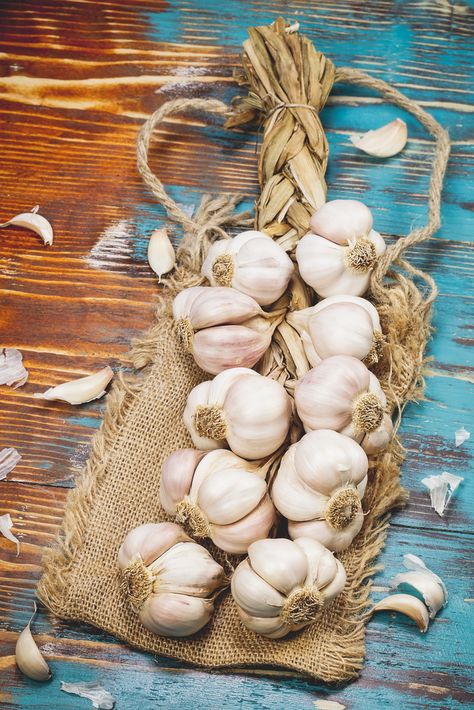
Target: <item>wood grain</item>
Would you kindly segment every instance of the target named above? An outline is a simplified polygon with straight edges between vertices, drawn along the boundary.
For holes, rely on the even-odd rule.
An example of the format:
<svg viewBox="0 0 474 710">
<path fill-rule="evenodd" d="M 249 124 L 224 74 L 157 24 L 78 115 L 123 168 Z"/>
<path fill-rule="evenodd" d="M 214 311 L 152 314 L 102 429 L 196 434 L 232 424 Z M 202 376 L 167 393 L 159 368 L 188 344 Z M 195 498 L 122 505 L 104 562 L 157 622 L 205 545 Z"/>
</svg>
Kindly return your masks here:
<svg viewBox="0 0 474 710">
<path fill-rule="evenodd" d="M 23 550 L 17 559 L 12 543 L 0 539 L 1 708 L 75 708 L 86 703 L 59 691 L 59 680 L 100 680 L 118 697 L 118 707 L 194 708 L 198 697 L 200 708 L 313 708 L 316 698 L 335 699 L 350 708 L 459 708 L 474 704 L 468 631 L 474 594 L 468 578 L 473 514 L 472 443 L 454 447 L 454 429 L 472 422 L 472 336 L 473 220 L 467 188 L 473 151 L 469 130 L 472 107 L 472 57 L 466 49 L 472 29 L 472 8 L 465 2 L 323 1 L 310 8 L 306 0 L 229 0 L 224 4 L 215 0 L 69 0 L 3 0 L 0 9 L 0 138 L 2 145 L 0 222 L 38 203 L 55 228 L 55 244 L 46 250 L 36 236 L 18 228 L 0 231 L 0 345 L 21 348 L 31 376 L 20 390 L 0 389 L 0 446 L 17 446 L 23 459 L 0 488 L 0 513 L 10 511 Z M 435 309 L 426 400 L 405 410 L 401 433 L 408 454 L 401 478 L 411 494 L 408 508 L 396 514 L 381 561 L 387 569 L 376 576 L 374 596 L 383 595 L 405 552 L 416 552 L 447 581 L 451 601 L 423 637 L 405 620 L 380 614 L 367 627 L 368 660 L 359 681 L 343 689 L 332 689 L 269 670 L 265 678 L 256 673 L 210 674 L 136 652 L 85 624 L 66 624 L 42 611 L 33 625 L 54 672 L 54 681 L 42 687 L 20 676 L 13 663 L 14 640 L 30 614 L 43 546 L 51 542 L 59 524 L 67 493 L 87 456 L 93 431 L 99 426 L 103 401 L 78 407 L 35 400 L 32 393 L 108 364 L 129 368 L 129 341 L 151 323 L 158 286 L 146 263 L 147 237 L 165 217 L 136 174 L 134 144 L 139 125 L 162 101 L 179 96 L 213 96 L 229 102 L 237 90 L 231 78 L 248 25 L 270 22 L 279 13 L 300 21 L 305 32 L 339 65 L 351 64 L 390 81 L 428 108 L 450 131 L 454 146 L 444 194 L 442 227 L 436 239 L 413 250 L 413 262 L 434 274 L 440 292 Z M 400 112 L 369 92 L 337 85 L 322 116 L 331 150 L 328 174 L 329 196 L 362 198 L 374 211 L 377 228 L 394 240 L 425 219 L 431 144 L 423 130 L 407 115 L 410 140 L 403 154 L 383 163 L 355 151 L 349 136 L 392 120 Z M 175 117 L 159 130 L 151 162 L 176 199 L 191 210 L 203 191 L 239 191 L 249 207 L 257 192 L 256 153 L 260 138 L 258 130 L 225 132 L 215 118 L 192 115 Z M 421 478 L 446 469 L 465 478 L 444 519 L 431 509 Z"/>
</svg>

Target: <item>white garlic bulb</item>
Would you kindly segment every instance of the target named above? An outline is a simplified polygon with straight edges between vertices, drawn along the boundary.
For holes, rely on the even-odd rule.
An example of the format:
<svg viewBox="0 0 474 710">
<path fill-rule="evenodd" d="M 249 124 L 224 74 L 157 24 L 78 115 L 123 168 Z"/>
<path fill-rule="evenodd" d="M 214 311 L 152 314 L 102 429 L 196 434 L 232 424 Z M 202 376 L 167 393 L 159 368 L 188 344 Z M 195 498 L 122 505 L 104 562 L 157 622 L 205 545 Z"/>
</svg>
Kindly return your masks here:
<svg viewBox="0 0 474 710">
<path fill-rule="evenodd" d="M 211 381 L 204 382 L 194 387 L 188 397 L 183 416 L 183 420 L 191 435 L 194 444 L 198 449 L 205 450 L 228 447 L 237 455 L 247 459 L 260 459 L 273 453 L 283 444 L 288 432 L 291 416 L 291 400 L 280 383 L 246 368 L 233 368 L 220 373 Z"/>
<path fill-rule="evenodd" d="M 270 345 L 272 333 L 271 321 L 252 298 L 231 288 L 221 287 L 191 287 L 180 292 L 173 301 L 173 314 L 177 336 L 181 346 L 186 351 L 192 353 L 199 367 L 210 374 L 216 374 L 232 367 L 251 367 L 259 360 Z"/>
<path fill-rule="evenodd" d="M 182 449 L 171 454 L 164 463 L 161 476 L 160 499 L 165 511 L 179 523 L 185 526 L 196 539 L 209 537 L 216 546 L 229 553 L 244 554 L 251 543 L 267 536 L 276 519 L 276 513 L 267 490 L 267 485 L 264 479 L 258 475 L 258 470 L 255 465 L 240 458 L 228 450 L 216 450 L 204 454 L 191 449 Z"/>
<path fill-rule="evenodd" d="M 268 305 L 274 302 L 283 294 L 287 287 L 294 268 L 292 261 L 283 249 L 269 236 L 262 232 L 252 230 L 241 233 L 232 239 L 216 241 L 210 248 L 201 270 L 212 286 L 230 286 L 237 290 L 250 296 L 261 305 Z"/>
<path fill-rule="evenodd" d="M 298 630 L 314 622 L 323 609 L 344 589 L 346 578 L 344 567 L 322 544 L 309 538 L 299 538 L 294 541 L 280 538 L 260 540 L 250 545 L 247 558 L 237 566 L 231 581 L 231 591 L 241 620 L 247 628 L 269 638 L 280 638 L 292 631 Z"/>
<path fill-rule="evenodd" d="M 118 563 L 122 576 L 122 589 L 132 609 L 137 613 L 142 624 L 153 633 L 164 636 L 182 637 L 194 634 L 207 624 L 213 612 L 213 600 L 216 590 L 224 585 L 224 570 L 211 556 L 205 548 L 191 540 L 177 524 L 165 522 L 156 524 L 144 524 L 130 531 L 121 546 L 118 555 Z"/>
<path fill-rule="evenodd" d="M 368 459 L 362 448 L 353 440 L 334 431 L 321 429 L 307 434 L 298 442 L 289 447 L 272 482 L 271 496 L 277 510 L 288 519 L 288 530 L 291 538 L 309 537 L 316 540 L 332 551 L 338 552 L 348 547 L 362 527 L 364 517 L 360 501 L 364 495 L 367 482 Z"/>
<path fill-rule="evenodd" d="M 385 413 L 386 398 L 378 380 L 361 361 L 351 356 L 337 355 L 325 359 L 316 367 L 312 369 L 295 385 L 295 405 L 306 431 L 322 429 L 331 429 L 350 437 L 359 443 L 367 453 L 375 453 L 387 447 L 392 431 L 392 421 Z"/>
<path fill-rule="evenodd" d="M 372 229 L 372 216 L 369 209 L 363 203 L 352 200 L 335 200 L 326 203 L 314 214 L 310 221 L 311 233 L 305 235 L 298 243 L 296 250 L 296 258 L 302 278 L 309 285 L 323 298 L 341 294 L 357 296 L 363 295 L 369 286 L 371 272 L 378 258 L 384 253 L 386 246 L 382 236 Z"/>
<path fill-rule="evenodd" d="M 375 307 L 368 300 L 355 296 L 339 295 L 323 299 L 317 305 L 297 311 L 290 312 L 287 316 L 287 320 L 299 333 L 309 362 L 314 367 L 324 359 L 334 355 L 350 355 L 359 359 L 369 366 L 378 362 L 382 352 L 383 340 L 378 313 Z"/>
</svg>

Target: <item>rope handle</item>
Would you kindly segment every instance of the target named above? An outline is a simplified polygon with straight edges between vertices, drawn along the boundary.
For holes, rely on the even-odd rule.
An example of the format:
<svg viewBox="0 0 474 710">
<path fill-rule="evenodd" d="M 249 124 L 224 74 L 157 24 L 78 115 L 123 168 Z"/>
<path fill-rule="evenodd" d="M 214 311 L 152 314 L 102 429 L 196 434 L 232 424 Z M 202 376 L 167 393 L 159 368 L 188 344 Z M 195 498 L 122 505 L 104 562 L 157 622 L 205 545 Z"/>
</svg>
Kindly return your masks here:
<svg viewBox="0 0 474 710">
<path fill-rule="evenodd" d="M 407 236 L 399 238 L 394 244 L 390 245 L 378 261 L 372 277 L 372 284 L 381 284 L 391 265 L 399 260 L 404 252 L 410 247 L 431 238 L 440 226 L 441 193 L 450 151 L 450 142 L 448 132 L 428 113 L 415 102 L 383 80 L 375 78 L 361 71 L 348 67 L 336 69 L 335 82 L 347 82 L 375 89 L 387 100 L 411 113 L 427 130 L 435 139 L 435 153 L 433 158 L 428 201 L 428 221 L 423 227 L 412 230 Z M 189 109 L 201 110 L 225 116 L 230 112 L 230 108 L 221 101 L 213 99 L 175 99 L 164 104 L 151 115 L 140 129 L 137 140 L 137 165 L 144 181 L 166 210 L 169 217 L 182 225 L 185 232 L 194 235 L 203 231 L 203 225 L 186 215 L 166 191 L 162 183 L 149 167 L 148 156 L 151 141 L 154 130 L 167 116 Z M 286 107 L 279 105 L 279 110 Z"/>
</svg>

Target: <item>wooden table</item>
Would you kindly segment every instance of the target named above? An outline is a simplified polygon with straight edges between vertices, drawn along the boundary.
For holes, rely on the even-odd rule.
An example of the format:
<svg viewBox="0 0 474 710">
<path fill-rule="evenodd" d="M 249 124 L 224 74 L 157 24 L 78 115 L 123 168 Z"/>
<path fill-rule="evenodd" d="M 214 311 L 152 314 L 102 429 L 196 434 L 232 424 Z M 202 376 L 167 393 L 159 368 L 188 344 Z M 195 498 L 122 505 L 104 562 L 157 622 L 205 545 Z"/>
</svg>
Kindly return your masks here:
<svg viewBox="0 0 474 710">
<path fill-rule="evenodd" d="M 117 697 L 117 708 L 216 709 L 313 708 L 317 699 L 332 699 L 349 708 L 460 708 L 474 702 L 470 675 L 469 620 L 474 594 L 469 589 L 469 554 L 472 538 L 474 484 L 471 441 L 456 449 L 453 431 L 469 422 L 473 379 L 468 347 L 472 337 L 472 222 L 468 210 L 469 159 L 473 152 L 468 130 L 472 59 L 466 50 L 472 13 L 465 1 L 382 2 L 250 0 L 127 0 L 2 0 L 0 13 L 1 221 L 38 203 L 55 228 L 55 245 L 45 249 L 37 236 L 15 228 L 0 232 L 1 282 L 1 345 L 20 348 L 31 377 L 22 389 L 0 388 L 0 446 L 16 446 L 23 461 L 0 487 L 0 513 L 10 512 L 23 549 L 18 559 L 10 542 L 0 539 L 1 670 L 0 703 L 2 708 L 88 708 L 90 702 L 59 692 L 59 681 L 100 680 Z M 408 620 L 380 614 L 367 626 L 367 661 L 359 681 L 344 688 L 333 689 L 279 673 L 206 673 L 133 651 L 90 626 L 63 623 L 41 610 L 33 629 L 55 675 L 51 683 L 42 686 L 19 675 L 14 662 L 14 643 L 31 612 L 42 547 L 51 542 L 59 524 L 66 496 L 87 456 L 92 435 L 100 421 L 104 401 L 79 407 L 36 401 L 31 394 L 110 363 L 115 368 L 125 364 L 129 341 L 152 322 L 157 283 L 146 262 L 147 237 L 164 217 L 137 175 L 134 156 L 137 128 L 159 103 L 177 96 L 213 96 L 229 101 L 236 91 L 231 76 L 247 26 L 271 22 L 278 12 L 301 23 L 304 31 L 339 65 L 350 64 L 390 81 L 416 99 L 450 130 L 454 146 L 444 193 L 443 226 L 435 240 L 412 251 L 413 262 L 432 272 L 439 287 L 426 400 L 407 407 L 401 431 L 408 453 L 401 477 L 411 493 L 409 507 L 394 516 L 373 597 L 383 595 L 405 552 L 418 554 L 447 581 L 450 602 L 423 637 Z M 402 113 L 360 89 L 337 85 L 323 117 L 332 150 L 328 178 L 330 197 L 361 198 L 374 210 L 377 229 L 389 235 L 401 235 L 424 220 L 432 143 L 419 126 L 406 115 L 411 141 L 401 156 L 382 162 L 355 151 L 348 134 L 380 125 Z M 195 119 L 178 117 L 164 127 L 152 163 L 178 200 L 190 209 L 202 191 L 243 191 L 250 204 L 256 193 L 256 132 L 225 132 L 215 119 L 207 127 Z M 434 514 L 421 478 L 446 470 L 466 477 L 444 518 Z"/>
</svg>

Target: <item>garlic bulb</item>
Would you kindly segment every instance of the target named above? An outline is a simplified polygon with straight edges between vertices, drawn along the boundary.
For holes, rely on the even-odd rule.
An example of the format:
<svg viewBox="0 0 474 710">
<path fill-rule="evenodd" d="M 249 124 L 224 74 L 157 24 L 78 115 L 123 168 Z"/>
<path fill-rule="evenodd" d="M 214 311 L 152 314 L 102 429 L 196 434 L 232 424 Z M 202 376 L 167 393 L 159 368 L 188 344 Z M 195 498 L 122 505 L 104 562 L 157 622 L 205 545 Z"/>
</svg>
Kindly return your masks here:
<svg viewBox="0 0 474 710">
<path fill-rule="evenodd" d="M 133 611 L 137 613 L 142 624 L 153 633 L 165 636 L 182 637 L 197 633 L 209 620 L 213 611 L 213 600 L 216 590 L 224 584 L 224 570 L 213 559 L 205 548 L 191 540 L 177 524 L 165 522 L 156 524 L 143 524 L 128 533 L 118 552 L 118 563 L 122 576 L 122 589 Z"/>
<path fill-rule="evenodd" d="M 210 248 L 201 270 L 212 286 L 230 286 L 237 290 L 250 296 L 261 305 L 268 305 L 276 301 L 285 291 L 294 269 L 292 261 L 283 249 L 270 237 L 262 232 L 252 230 L 241 233 L 232 239 L 216 241 Z"/>
<path fill-rule="evenodd" d="M 364 518 L 360 501 L 364 494 L 367 482 L 368 459 L 365 453 L 355 441 L 334 431 L 321 429 L 307 434 L 298 442 L 289 447 L 281 461 L 279 469 L 272 483 L 271 496 L 277 510 L 288 519 L 288 530 L 291 538 L 307 537 L 317 540 L 329 549 L 338 552 L 348 547 L 361 528 Z"/>
<path fill-rule="evenodd" d="M 372 229 L 373 218 L 370 211 L 363 203 L 352 200 L 335 200 L 326 203 L 312 216 L 310 223 L 312 233 L 306 234 L 298 243 L 296 250 L 296 258 L 302 278 L 309 285 L 323 298 L 339 294 L 358 296 L 363 295 L 369 286 L 370 274 L 378 258 L 384 253 L 386 246 L 382 236 Z"/>
<path fill-rule="evenodd" d="M 247 459 L 260 459 L 273 453 L 283 444 L 288 432 L 291 416 L 291 400 L 280 383 L 246 368 L 233 368 L 220 373 L 211 381 L 204 382 L 194 387 L 188 397 L 183 416 L 183 420 L 191 435 L 194 444 L 198 449 L 205 450 L 228 447 L 237 455 Z"/>
<path fill-rule="evenodd" d="M 247 558 L 237 566 L 231 581 L 231 591 L 241 620 L 248 629 L 270 638 L 280 638 L 313 622 L 324 608 L 343 590 L 346 580 L 346 574 L 343 565 L 320 542 L 307 538 L 300 538 L 293 541 L 281 538 L 260 540 L 250 545 Z"/>
<path fill-rule="evenodd" d="M 216 374 L 232 367 L 251 367 L 259 360 L 270 345 L 272 333 L 271 321 L 252 298 L 231 288 L 221 287 L 191 287 L 179 293 L 173 301 L 173 314 L 177 336 L 181 346 L 186 351 L 192 353 L 199 367 L 208 373 Z"/>
<path fill-rule="evenodd" d="M 324 299 L 313 307 L 291 312 L 287 315 L 287 320 L 300 334 L 308 360 L 312 366 L 318 365 L 323 359 L 335 355 L 350 355 L 365 362 L 369 366 L 378 362 L 382 352 L 383 340 L 378 313 L 376 309 L 368 300 L 354 296 L 339 295 Z"/>
<path fill-rule="evenodd" d="M 322 429 L 331 429 L 350 437 L 361 444 L 366 453 L 373 454 L 386 448 L 392 432 L 392 422 L 388 415 L 384 414 L 386 406 L 386 398 L 378 380 L 360 360 L 350 356 L 339 355 L 327 358 L 298 381 L 295 388 L 295 405 L 306 431 Z"/>
<path fill-rule="evenodd" d="M 162 470 L 160 492 L 160 500 L 166 512 L 186 527 L 195 538 L 209 537 L 217 546 L 229 553 L 244 554 L 251 543 L 267 536 L 276 519 L 275 510 L 267 491 L 267 484 L 256 472 L 256 466 L 240 458 L 228 450 L 216 450 L 204 454 L 191 449 L 183 449 L 175 452 L 166 459 Z"/>
</svg>

